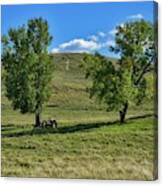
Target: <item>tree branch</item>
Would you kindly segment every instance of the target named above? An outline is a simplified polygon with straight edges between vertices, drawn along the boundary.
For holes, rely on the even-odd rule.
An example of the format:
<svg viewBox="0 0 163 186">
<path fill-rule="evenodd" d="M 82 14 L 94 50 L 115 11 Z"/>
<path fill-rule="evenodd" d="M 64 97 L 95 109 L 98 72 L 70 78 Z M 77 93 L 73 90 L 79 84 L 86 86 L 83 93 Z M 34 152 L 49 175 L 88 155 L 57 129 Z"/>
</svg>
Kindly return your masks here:
<svg viewBox="0 0 163 186">
<path fill-rule="evenodd" d="M 144 68 L 140 74 L 137 80 L 136 79 L 135 85 L 138 85 L 141 80 L 143 76 L 147 71 L 147 70 L 150 65 L 150 63 L 148 63 Z"/>
</svg>

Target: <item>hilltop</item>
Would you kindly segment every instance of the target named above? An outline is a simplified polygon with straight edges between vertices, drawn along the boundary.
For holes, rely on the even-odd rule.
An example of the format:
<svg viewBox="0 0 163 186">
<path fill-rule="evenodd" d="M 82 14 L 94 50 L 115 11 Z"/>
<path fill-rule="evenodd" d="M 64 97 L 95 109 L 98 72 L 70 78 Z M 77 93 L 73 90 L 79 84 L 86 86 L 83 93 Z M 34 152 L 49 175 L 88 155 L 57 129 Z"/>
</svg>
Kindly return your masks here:
<svg viewBox="0 0 163 186">
<path fill-rule="evenodd" d="M 95 100 L 90 100 L 89 95 L 86 91 L 87 87 L 89 87 L 91 83 L 91 81 L 85 79 L 85 74 L 84 76 L 83 70 L 80 66 L 82 61 L 83 61 L 85 55 L 81 53 L 59 53 L 57 54 L 53 54 L 54 58 L 55 69 L 54 73 L 53 82 L 53 90 L 52 88 L 53 93 L 48 105 L 50 106 L 66 108 L 69 109 L 69 108 L 74 109 L 80 110 L 82 109 L 86 110 L 91 109 L 95 109 L 100 108 L 99 104 L 95 104 Z M 112 60 L 116 60 L 111 58 L 110 58 Z"/>
</svg>

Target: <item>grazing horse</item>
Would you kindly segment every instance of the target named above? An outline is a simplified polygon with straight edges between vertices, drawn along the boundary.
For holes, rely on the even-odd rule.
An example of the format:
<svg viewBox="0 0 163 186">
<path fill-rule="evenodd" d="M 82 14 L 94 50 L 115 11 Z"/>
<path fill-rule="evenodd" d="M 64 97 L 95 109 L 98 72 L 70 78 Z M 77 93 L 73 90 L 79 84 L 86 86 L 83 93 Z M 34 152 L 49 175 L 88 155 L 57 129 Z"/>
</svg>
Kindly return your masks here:
<svg viewBox="0 0 163 186">
<path fill-rule="evenodd" d="M 58 126 L 58 125 L 57 121 L 53 119 L 50 119 L 46 121 L 45 119 L 41 124 L 41 127 L 44 128 L 44 127 L 47 128 L 49 127 L 54 128 L 52 127 L 57 128 Z"/>
</svg>

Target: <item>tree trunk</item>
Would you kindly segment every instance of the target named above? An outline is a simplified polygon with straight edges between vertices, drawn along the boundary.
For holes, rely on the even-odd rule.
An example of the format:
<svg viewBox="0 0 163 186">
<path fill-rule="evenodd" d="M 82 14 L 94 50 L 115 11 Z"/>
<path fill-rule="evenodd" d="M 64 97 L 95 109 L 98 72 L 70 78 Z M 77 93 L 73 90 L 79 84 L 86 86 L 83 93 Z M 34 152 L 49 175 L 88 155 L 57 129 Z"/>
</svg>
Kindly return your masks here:
<svg viewBox="0 0 163 186">
<path fill-rule="evenodd" d="M 123 124 L 125 120 L 125 118 L 127 111 L 128 107 L 128 103 L 127 101 L 124 105 L 123 109 L 119 111 L 120 117 L 120 123 Z"/>
<path fill-rule="evenodd" d="M 36 113 L 35 116 L 35 127 L 39 127 L 41 123 L 40 120 L 40 113 Z"/>
</svg>

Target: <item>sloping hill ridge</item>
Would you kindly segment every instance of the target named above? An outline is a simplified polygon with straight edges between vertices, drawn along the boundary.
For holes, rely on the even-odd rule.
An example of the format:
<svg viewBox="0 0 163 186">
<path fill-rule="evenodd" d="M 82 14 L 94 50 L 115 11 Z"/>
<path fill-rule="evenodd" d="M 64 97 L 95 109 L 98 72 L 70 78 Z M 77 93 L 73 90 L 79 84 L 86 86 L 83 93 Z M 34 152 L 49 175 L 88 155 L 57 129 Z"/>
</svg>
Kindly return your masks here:
<svg viewBox="0 0 163 186">
<path fill-rule="evenodd" d="M 83 70 L 80 66 L 82 61 L 83 61 L 85 54 L 79 53 L 55 53 L 57 54 L 53 54 L 54 58 L 55 68 L 53 82 L 53 93 L 48 105 L 48 106 L 61 107 L 75 109 L 79 110 L 82 109 L 88 110 L 89 109 L 101 109 L 101 105 L 94 100 L 89 98 L 89 94 L 86 92 L 87 86 L 88 88 L 91 84 L 91 80 L 86 80 L 85 77 Z M 116 61 L 116 59 L 110 58 L 108 59 L 111 59 L 109 60 Z"/>
<path fill-rule="evenodd" d="M 56 54 L 52 54 L 54 58 L 54 62 L 55 68 L 53 75 L 52 86 L 51 93 L 52 93 L 51 97 L 49 101 L 45 106 L 52 107 L 58 107 L 66 109 L 86 109 L 99 107 L 99 104 L 94 105 L 95 102 L 89 98 L 89 94 L 86 92 L 86 88 L 90 86 L 91 82 L 90 80 L 86 80 L 85 77 L 83 70 L 80 66 L 82 61 L 83 61 L 85 54 L 83 53 L 54 53 Z M 8 100 L 5 96 L 5 88 L 3 82 L 3 75 L 4 71 L 2 67 L 2 100 L 3 108 L 5 105 L 10 107 L 10 104 Z M 117 59 L 110 58 L 110 59 L 115 61 Z"/>
<path fill-rule="evenodd" d="M 118 112 L 110 113 L 106 112 L 106 105 L 100 103 L 94 98 L 90 100 L 89 93 L 86 91 L 88 87 L 90 87 L 92 83 L 90 79 L 85 79 L 85 76 L 83 70 L 80 66 L 85 54 L 77 53 L 59 53 L 57 54 L 53 54 L 54 58 L 54 62 L 55 68 L 53 75 L 51 92 L 51 96 L 48 102 L 45 103 L 42 114 L 42 118 L 44 119 L 52 117 L 57 119 L 60 123 L 78 123 L 80 116 L 80 122 L 104 121 L 108 120 L 110 121 L 112 117 L 115 118 L 115 114 L 118 120 Z M 2 71 L 2 106 L 3 114 L 2 118 L 3 122 L 8 123 L 16 118 L 15 122 L 26 123 L 27 118 L 29 124 L 33 123 L 34 116 L 20 114 L 19 111 L 13 111 L 11 104 L 5 96 L 5 89 L 3 81 L 3 68 Z M 143 113 L 143 111 L 151 112 L 153 108 L 153 104 L 149 101 L 142 106 L 131 108 L 131 105 L 128 114 L 133 115 L 138 115 Z M 151 73 L 149 77 L 151 87 L 153 87 L 153 76 Z M 116 59 L 108 58 L 113 61 L 116 62 Z"/>
</svg>

